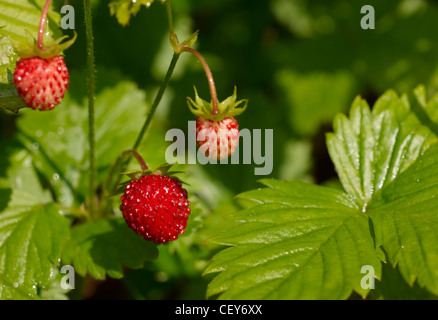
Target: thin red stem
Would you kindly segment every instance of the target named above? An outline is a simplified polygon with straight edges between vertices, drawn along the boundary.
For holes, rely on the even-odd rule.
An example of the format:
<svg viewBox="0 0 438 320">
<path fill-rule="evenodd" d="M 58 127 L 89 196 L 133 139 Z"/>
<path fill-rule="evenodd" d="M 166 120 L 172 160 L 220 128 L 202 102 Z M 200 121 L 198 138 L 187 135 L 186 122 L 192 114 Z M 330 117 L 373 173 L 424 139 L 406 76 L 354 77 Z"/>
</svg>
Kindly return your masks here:
<svg viewBox="0 0 438 320">
<path fill-rule="evenodd" d="M 190 47 L 184 45 L 180 45 L 180 49 L 183 51 L 186 51 L 191 53 L 200 61 L 204 68 L 208 81 L 210 89 L 211 97 L 213 106 L 213 110 L 212 115 L 215 116 L 218 114 L 218 109 L 219 105 L 218 101 L 217 92 L 213 76 L 211 70 L 208 65 L 206 61 L 201 54 L 194 49 Z"/>
<path fill-rule="evenodd" d="M 47 19 L 47 14 L 52 0 L 47 0 L 43 9 L 40 21 L 38 35 L 38 42 L 37 44 L 39 49 L 43 50 L 43 45 L 44 29 Z"/>
<path fill-rule="evenodd" d="M 149 169 L 147 165 L 144 160 L 138 152 L 134 150 L 128 150 L 123 153 L 125 155 L 131 154 L 130 155 L 134 156 L 140 165 L 143 171 L 147 171 Z"/>
<path fill-rule="evenodd" d="M 147 171 L 148 167 L 144 160 L 138 152 L 134 150 L 126 150 L 120 154 L 116 161 L 113 165 L 108 176 L 108 178 L 104 187 L 108 190 L 110 187 L 111 180 L 119 166 L 125 158 L 126 157 L 130 155 L 134 156 L 139 163 L 143 171 Z M 120 176 L 114 188 L 116 189 L 120 181 Z"/>
</svg>

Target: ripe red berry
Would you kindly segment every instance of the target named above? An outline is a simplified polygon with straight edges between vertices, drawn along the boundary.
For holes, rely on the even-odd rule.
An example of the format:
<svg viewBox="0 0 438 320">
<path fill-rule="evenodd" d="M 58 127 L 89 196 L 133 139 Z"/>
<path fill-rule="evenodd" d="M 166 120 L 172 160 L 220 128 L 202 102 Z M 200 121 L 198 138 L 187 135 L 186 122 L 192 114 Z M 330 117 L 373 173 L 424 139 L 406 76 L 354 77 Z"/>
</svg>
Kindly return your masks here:
<svg viewBox="0 0 438 320">
<path fill-rule="evenodd" d="M 14 82 L 17 88 L 18 93 L 23 101 L 32 109 L 41 110 L 51 110 L 61 102 L 68 87 L 69 79 L 69 75 L 63 56 L 55 56 L 49 59 L 45 59 L 37 56 L 29 58 L 22 58 L 17 61 L 17 65 L 14 74 Z"/>
<path fill-rule="evenodd" d="M 164 243 L 175 240 L 180 234 L 184 233 L 190 212 L 189 203 L 187 199 L 187 191 L 183 189 L 181 183 L 178 179 L 167 176 L 155 175 L 147 175 L 128 184 L 121 199 L 122 203 L 120 207 L 126 222 L 128 226 L 145 239 L 150 240 L 156 243 Z"/>
<path fill-rule="evenodd" d="M 226 117 L 219 121 L 214 121 L 197 116 L 196 128 L 197 144 L 201 151 L 204 152 L 207 157 L 221 159 L 229 157 L 235 150 L 239 142 L 239 126 L 237 120 L 233 117 Z"/>
</svg>

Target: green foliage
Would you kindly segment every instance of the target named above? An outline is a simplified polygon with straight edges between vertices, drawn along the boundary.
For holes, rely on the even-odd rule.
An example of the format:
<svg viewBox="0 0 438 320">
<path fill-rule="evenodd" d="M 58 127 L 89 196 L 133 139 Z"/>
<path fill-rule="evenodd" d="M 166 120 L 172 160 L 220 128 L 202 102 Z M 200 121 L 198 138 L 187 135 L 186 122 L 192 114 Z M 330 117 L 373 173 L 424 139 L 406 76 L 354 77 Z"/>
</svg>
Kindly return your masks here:
<svg viewBox="0 0 438 320">
<path fill-rule="evenodd" d="M 23 298 L 38 298 L 39 291 L 48 289 L 52 282 L 53 267 L 59 263 L 62 251 L 70 233 L 69 224 L 66 218 L 61 215 L 58 208 L 52 201 L 50 193 L 43 189 L 31 158 L 26 151 L 19 151 L 11 144 L 1 143 L 2 155 L 6 160 L 11 162 L 6 171 L 1 174 L 5 179 L 4 186 L 0 193 L 0 262 L 0 299 Z"/>
<path fill-rule="evenodd" d="M 325 73 L 317 73 L 301 75 L 286 70 L 279 73 L 277 81 L 288 103 L 291 107 L 289 115 L 289 119 L 291 126 L 296 133 L 301 136 L 314 136 L 319 129 L 321 123 L 325 123 L 330 122 L 337 113 L 345 111 L 345 108 L 354 95 L 355 85 L 355 81 L 351 74 L 344 72 L 339 72 L 335 74 Z"/>
<path fill-rule="evenodd" d="M 417 279 L 418 285 L 437 295 L 438 267 L 438 228 L 436 195 L 438 186 L 435 164 L 438 155 L 437 138 L 428 128 L 422 125 L 410 108 L 407 96 L 399 97 L 391 91 L 384 94 L 375 104 L 372 111 L 363 99 L 357 97 L 352 106 L 349 119 L 342 115 L 336 117 L 334 125 L 335 133 L 326 135 L 328 147 L 346 193 L 318 186 L 299 183 L 261 180 L 268 188 L 243 193 L 239 196 L 259 203 L 235 216 L 241 226 L 223 232 L 211 241 L 230 247 L 217 254 L 204 272 L 222 272 L 209 284 L 208 295 L 221 294 L 219 298 L 272 299 L 336 299 L 349 297 L 353 290 L 365 297 L 369 293 L 360 286 L 362 266 L 368 265 L 374 267 L 376 278 L 381 276 L 381 264 L 378 258 L 386 260 L 384 253 L 391 264 L 398 267 L 405 281 L 412 286 Z"/>
<path fill-rule="evenodd" d="M 16 291 L 21 292 L 20 296 L 35 297 L 39 289 L 47 288 L 50 282 L 52 265 L 59 263 L 61 252 L 69 234 L 69 227 L 66 219 L 59 214 L 57 207 L 53 204 L 42 205 L 38 204 L 33 206 L 12 204 L 0 214 L 0 258 L 2 262 L 0 266 L 0 298 L 5 299 L 15 298 Z"/>
<path fill-rule="evenodd" d="M 338 116 L 334 121 L 335 134 L 327 134 L 327 143 L 330 154 L 345 190 L 355 198 L 358 204 L 364 211 L 388 184 L 413 164 L 425 150 L 438 141 L 436 136 L 426 127 L 422 125 L 415 115 L 411 112 L 409 102 L 406 96 L 399 98 L 392 90 L 382 96 L 375 104 L 371 113 L 368 105 L 363 99 L 357 98 L 354 102 L 350 112 L 350 120 L 343 115 Z"/>
<path fill-rule="evenodd" d="M 407 95 L 400 98 L 391 91 L 383 95 L 376 103 L 371 114 L 365 101 L 359 98 L 353 104 L 349 120 L 342 116 L 335 119 L 335 134 L 327 136 L 329 151 L 337 169 L 342 183 L 346 191 L 355 198 L 362 210 L 370 215 L 374 223 L 376 243 L 384 249 L 392 265 L 398 265 L 405 280 L 412 285 L 418 277 L 419 286 L 425 287 L 437 295 L 437 279 L 438 228 L 436 210 L 438 204 L 435 199 L 437 184 L 436 173 L 433 169 L 436 159 L 436 145 L 426 153 L 429 148 L 438 141 L 436 136 L 427 127 L 423 126 L 411 110 Z"/>
<path fill-rule="evenodd" d="M 260 203 L 236 215 L 241 225 L 211 240 L 216 243 L 233 246 L 216 255 L 205 271 L 207 273 L 223 271 L 210 284 L 207 294 L 211 296 L 222 292 L 221 299 L 345 299 L 355 290 L 366 297 L 367 291 L 360 288 L 360 280 L 363 276 L 360 272 L 363 265 L 375 266 L 376 276 L 380 277 L 380 264 L 369 229 L 368 218 L 362 214 L 348 196 L 338 191 L 299 182 L 283 182 L 272 180 L 261 180 L 269 188 L 242 193 L 239 197 Z"/>
<path fill-rule="evenodd" d="M 64 264 L 70 264 L 74 266 L 77 273 L 84 276 L 88 273 L 94 278 L 103 280 L 107 274 L 114 278 L 123 278 L 123 266 L 133 269 L 143 268 L 145 261 L 156 259 L 158 254 L 156 247 L 152 242 L 145 242 L 128 228 L 122 217 L 118 219 L 105 219 L 77 226 L 72 229 L 72 235 L 71 240 L 67 243 L 62 260 Z"/>
<path fill-rule="evenodd" d="M 50 113 L 26 113 L 18 120 L 19 136 L 23 143 L 32 154 L 37 167 L 45 176 L 55 192 L 56 198 L 60 203 L 67 206 L 80 205 L 84 200 L 86 194 L 88 171 L 88 156 L 87 135 L 88 131 L 87 112 L 85 105 L 85 87 L 72 83 L 68 97 Z M 99 70 L 101 77 L 107 79 L 107 83 L 102 83 L 95 100 L 96 108 L 96 137 L 99 142 L 96 146 L 97 166 L 100 173 L 99 181 L 103 181 L 107 178 L 103 173 L 119 155 L 123 151 L 131 147 L 135 138 L 137 130 L 141 125 L 148 108 L 145 102 L 145 95 L 133 82 L 122 80 L 120 74 Z M 81 83 L 85 78 L 84 73 L 72 73 L 71 78 Z M 116 78 L 118 83 L 112 86 Z M 40 127 L 43 122 L 45 127 Z"/>
<path fill-rule="evenodd" d="M 412 286 L 417 279 L 420 287 L 425 287 L 433 293 L 438 296 L 438 218 L 437 213 L 438 205 L 437 194 L 438 190 L 436 160 L 438 156 L 438 147 L 434 146 L 426 154 L 390 185 L 381 192 L 382 203 L 373 205 L 368 212 L 373 221 L 376 243 L 382 246 L 386 253 L 389 261 L 393 266 L 397 265 L 405 281 Z"/>
<path fill-rule="evenodd" d="M 50 208 L 50 217 L 55 220 L 50 227 L 40 222 L 46 229 L 39 227 L 37 236 L 43 238 L 52 233 L 51 228 L 58 228 L 59 247 L 54 248 L 55 261 L 44 251 L 40 254 L 41 264 L 28 264 L 25 268 L 17 268 L 15 272 L 24 272 L 30 276 L 34 273 L 39 277 L 22 280 L 17 274 L 17 279 L 10 283 L 11 278 L 2 280 L 2 298 L 17 298 L 21 297 L 37 299 L 65 298 L 65 294 L 59 287 L 59 278 L 46 277 L 58 271 L 52 267 L 62 261 L 62 265 L 71 264 L 80 276 L 89 275 L 97 279 L 104 279 L 108 276 L 119 279 L 123 277 L 126 269 L 139 269 L 157 258 L 158 252 L 155 246 L 139 237 L 128 228 L 119 214 L 113 217 L 113 209 L 118 213 L 119 197 L 105 199 L 103 211 L 106 216 L 114 218 L 88 222 L 88 212 L 81 207 L 86 197 L 88 160 L 86 144 L 87 126 L 86 94 L 84 86 L 76 85 L 85 79 L 83 73 L 72 72 L 71 78 L 79 80 L 71 86 L 68 94 L 60 105 L 51 113 L 36 113 L 31 111 L 23 114 L 17 121 L 18 132 L 15 140 L 6 140 L 0 144 L 2 152 L 1 167 L 5 172 L 0 171 L 0 217 L 9 228 L 19 228 L 20 214 L 28 231 L 37 217 L 44 217 L 42 208 Z M 96 134 L 98 141 L 96 153 L 100 184 L 105 184 L 109 168 L 122 151 L 130 148 L 148 110 L 145 95 L 132 81 L 123 80 L 120 73 L 99 69 L 99 74 L 102 78 L 97 89 L 96 106 L 97 115 Z M 195 254 L 190 252 L 199 242 L 193 236 L 199 228 L 201 209 L 196 207 L 195 196 L 191 201 L 192 215 L 181 244 L 167 249 L 187 261 L 194 259 L 205 262 L 205 251 Z M 140 147 L 140 153 L 151 155 L 147 158 L 150 168 L 164 162 L 165 145 L 162 130 L 153 129 L 148 136 L 147 143 Z M 12 247 L 0 245 L 4 255 L 8 252 L 8 261 L 25 260 L 26 251 L 20 250 L 14 258 L 9 256 L 10 248 L 20 246 L 25 233 L 18 233 L 6 242 Z M 68 225 L 61 228 L 56 217 L 67 223 L 61 213 L 83 222 L 71 228 L 71 238 Z M 204 185 L 189 179 L 190 184 L 198 183 L 196 187 L 187 186 L 193 190 L 204 190 Z M 188 272 L 200 274 L 201 268 L 187 268 Z M 10 230 L 5 228 L 1 237 L 8 237 Z M 201 174 L 194 168 L 193 176 Z M 176 257 L 170 255 L 170 264 Z M 59 207 L 51 203 L 54 199 Z"/>
<path fill-rule="evenodd" d="M 154 1 L 155 0 L 140 0 L 136 1 L 128 0 L 112 0 L 109 4 L 110 12 L 113 17 L 115 15 L 119 23 L 123 26 L 125 26 L 129 24 L 131 17 L 136 15 L 140 10 L 142 5 L 149 8 Z M 161 2 L 165 2 L 165 0 L 161 0 Z"/>
<path fill-rule="evenodd" d="M 70 207 L 78 206 L 84 201 L 87 175 L 87 151 L 84 147 L 87 133 L 86 109 L 75 101 L 70 94 L 57 109 L 50 113 L 26 113 L 18 121 L 19 132 L 18 137 L 27 149 L 12 148 L 17 142 L 4 143 L 2 150 L 8 151 L 11 157 L 6 158 L 5 187 L 3 192 L 1 220 L 1 253 L 3 262 L 7 254 L 6 264 L 2 263 L 2 274 L 9 274 L 8 278 L 2 281 L 2 297 L 8 298 L 15 297 L 15 288 L 30 298 L 37 298 L 38 291 L 50 285 L 49 276 L 52 271 L 52 265 L 59 263 L 61 252 L 65 254 L 64 258 L 75 266 L 80 274 L 84 275 L 87 270 L 97 278 L 104 279 L 105 273 L 120 279 L 122 264 L 132 268 L 142 267 L 144 260 L 156 258 L 156 249 L 130 231 L 121 220 L 104 220 L 72 229 L 72 238 L 62 252 L 70 232 L 66 219 L 59 214 L 60 210 L 51 203 L 53 196 L 57 203 L 63 206 L 62 212 L 71 213 Z M 97 124 L 97 133 L 100 143 L 97 149 L 98 169 L 107 168 L 123 149 L 129 147 L 147 109 L 144 94 L 128 81 L 122 81 L 110 89 L 102 88 L 96 100 L 100 120 Z M 84 102 L 85 93 L 83 89 L 73 86 L 71 92 Z M 109 79 L 118 75 L 108 74 Z M 101 175 L 101 182 L 107 176 Z"/>
</svg>

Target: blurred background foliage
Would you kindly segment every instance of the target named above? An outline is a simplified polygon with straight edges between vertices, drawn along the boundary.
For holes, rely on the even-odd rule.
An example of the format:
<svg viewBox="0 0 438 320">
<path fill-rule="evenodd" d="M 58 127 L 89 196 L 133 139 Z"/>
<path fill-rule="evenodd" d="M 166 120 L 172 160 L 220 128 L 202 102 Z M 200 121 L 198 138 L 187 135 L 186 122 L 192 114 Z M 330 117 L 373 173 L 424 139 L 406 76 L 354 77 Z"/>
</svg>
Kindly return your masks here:
<svg viewBox="0 0 438 320">
<path fill-rule="evenodd" d="M 173 0 L 177 35 L 182 40 L 196 30 L 201 30 L 196 49 L 206 57 L 214 74 L 220 100 L 232 94 L 233 86 L 237 85 L 239 98 L 249 99 L 249 109 L 238 118 L 241 128 L 256 129 L 274 129 L 274 167 L 270 177 L 278 179 L 293 179 L 340 187 L 325 145 L 325 132 L 331 131 L 331 122 L 335 114 L 347 111 L 355 96 L 362 95 L 370 104 L 387 89 L 392 88 L 401 93 L 410 91 L 419 84 L 425 84 L 430 96 L 438 90 L 438 2 L 422 0 L 387 0 L 383 1 L 339 0 L 256 0 Z M 148 9 L 142 8 L 127 27 L 121 27 L 109 13 L 108 0 L 94 2 L 94 29 L 97 70 L 97 96 L 103 96 L 97 105 L 99 121 L 104 128 L 98 139 L 101 154 L 100 173 L 104 174 L 119 153 L 133 144 L 145 113 L 163 79 L 172 55 L 172 50 L 168 42 L 168 30 L 165 6 L 157 2 Z M 141 270 L 128 271 L 124 280 L 95 281 L 88 277 L 81 278 L 82 291 L 75 290 L 69 294 L 74 298 L 204 299 L 209 277 L 202 277 L 202 271 L 216 249 L 204 241 L 224 225 L 232 223 L 225 218 L 247 204 L 232 199 L 237 193 L 258 187 L 255 165 L 189 165 L 182 179 L 188 182 L 193 204 L 193 214 L 187 234 L 174 243 L 159 247 L 159 258 Z M 204 99 L 210 98 L 207 83 L 202 66 L 192 56 L 184 55 L 180 60 L 174 76 L 140 151 L 152 168 L 164 162 L 164 153 L 169 143 L 163 137 L 169 128 L 179 128 L 187 132 L 187 122 L 194 119 L 186 104 L 186 96 L 194 96 L 193 84 Z M 83 71 L 86 67 L 86 50 L 81 0 L 56 1 L 56 5 L 71 4 L 76 10 L 76 27 L 79 37 L 75 45 L 66 52 L 66 61 L 71 71 L 70 94 L 58 109 L 68 105 L 77 107 L 54 114 L 53 123 L 63 123 L 72 141 L 60 141 L 64 146 L 72 144 L 86 145 L 86 137 L 75 133 L 75 124 L 86 126 L 85 110 L 86 80 Z M 22 109 L 18 115 L 0 110 L 0 136 L 3 141 L 17 139 L 31 150 L 36 148 L 31 136 L 47 115 Z M 374 5 L 376 16 L 376 30 L 362 30 L 360 26 L 362 5 Z M 47 131 L 60 130 L 49 126 L 36 133 L 40 138 Z M 85 192 L 69 197 L 80 202 Z M 73 153 L 72 158 L 86 159 L 86 155 Z M 118 130 L 126 130 L 122 139 L 117 137 Z M 123 96 L 130 97 L 125 102 L 116 100 Z M 40 142 L 37 149 L 45 146 Z"/>
</svg>

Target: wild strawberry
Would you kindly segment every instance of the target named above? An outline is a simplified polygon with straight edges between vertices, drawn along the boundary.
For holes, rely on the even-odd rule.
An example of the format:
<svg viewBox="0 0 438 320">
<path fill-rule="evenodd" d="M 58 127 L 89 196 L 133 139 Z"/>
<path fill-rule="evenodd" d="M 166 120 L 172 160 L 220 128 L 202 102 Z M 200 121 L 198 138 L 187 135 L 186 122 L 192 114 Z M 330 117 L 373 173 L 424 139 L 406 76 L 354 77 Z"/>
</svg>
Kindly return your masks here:
<svg viewBox="0 0 438 320">
<path fill-rule="evenodd" d="M 239 142 L 239 127 L 238 123 L 234 117 L 228 117 L 218 121 L 210 120 L 197 116 L 196 128 L 197 144 L 200 149 L 207 157 L 216 158 L 219 160 L 229 157 L 235 150 Z"/>
<path fill-rule="evenodd" d="M 236 101 L 237 97 L 237 92 L 235 87 L 233 95 L 229 97 L 218 105 L 216 114 L 213 112 L 214 108 L 212 103 L 204 100 L 200 98 L 195 87 L 195 101 L 188 97 L 188 106 L 192 113 L 197 116 L 196 129 L 197 144 L 201 151 L 208 157 L 219 160 L 229 157 L 233 153 L 237 147 L 239 142 L 239 125 L 234 117 L 244 112 L 247 106 L 247 100 Z M 243 107 L 237 107 L 243 103 Z"/>
<path fill-rule="evenodd" d="M 68 87 L 69 79 L 69 74 L 64 59 L 60 54 L 71 46 L 75 42 L 77 35 L 74 31 L 74 37 L 70 40 L 61 43 L 67 36 L 54 40 L 44 38 L 48 33 L 44 29 L 47 24 L 47 14 L 51 4 L 51 0 L 46 0 L 41 16 L 38 32 L 38 39 L 36 40 L 30 31 L 25 29 L 27 40 L 22 40 L 10 39 L 14 46 L 16 52 L 20 58 L 17 62 L 14 74 L 14 83 L 17 89 L 18 94 L 26 105 L 35 110 L 51 110 L 61 102 Z"/>
<path fill-rule="evenodd" d="M 122 203 L 120 207 L 126 222 L 129 227 L 146 240 L 150 240 L 158 244 L 176 240 L 179 235 L 184 233 L 190 212 L 189 203 L 187 193 L 178 179 L 162 175 L 152 174 L 143 176 L 139 179 L 133 181 L 127 185 L 124 193 L 121 199 Z"/>
<path fill-rule="evenodd" d="M 17 66 L 14 73 L 14 82 L 17 88 L 18 93 L 23 101 L 31 108 L 37 110 L 51 110 L 62 100 L 68 87 L 69 79 L 69 75 L 63 56 L 56 56 L 46 59 L 37 56 L 29 58 L 22 58 L 17 61 Z"/>
</svg>

